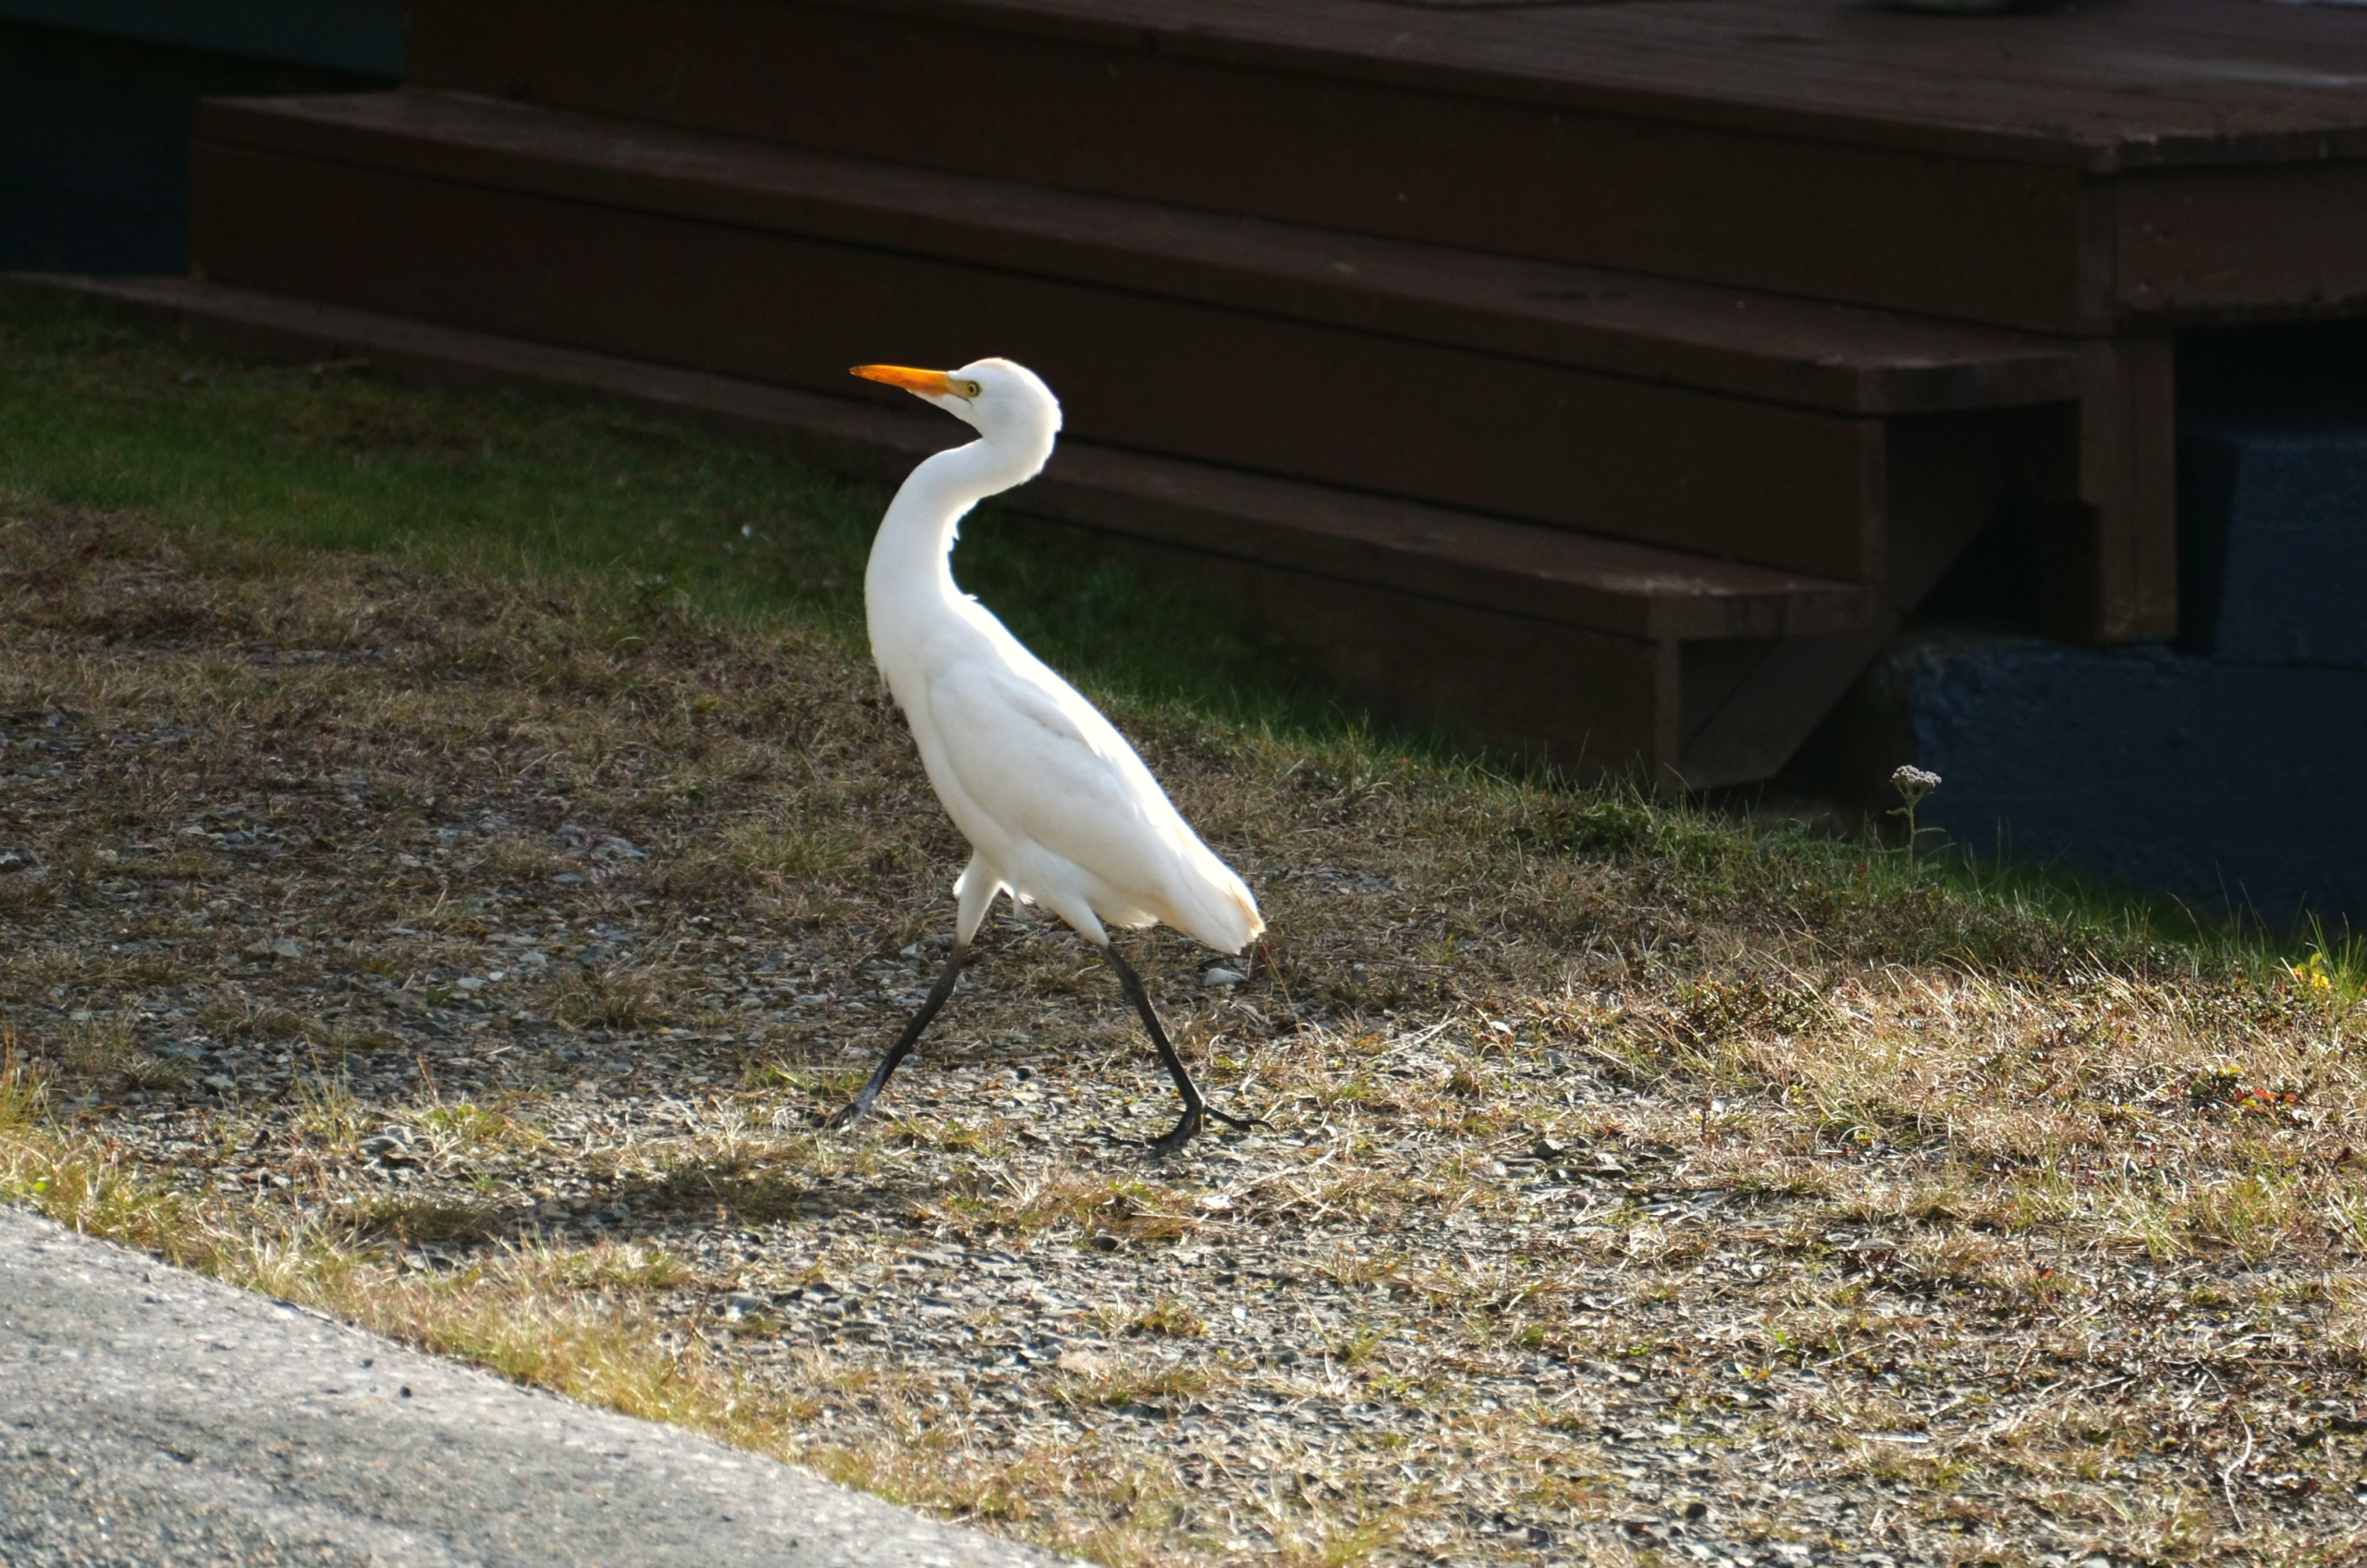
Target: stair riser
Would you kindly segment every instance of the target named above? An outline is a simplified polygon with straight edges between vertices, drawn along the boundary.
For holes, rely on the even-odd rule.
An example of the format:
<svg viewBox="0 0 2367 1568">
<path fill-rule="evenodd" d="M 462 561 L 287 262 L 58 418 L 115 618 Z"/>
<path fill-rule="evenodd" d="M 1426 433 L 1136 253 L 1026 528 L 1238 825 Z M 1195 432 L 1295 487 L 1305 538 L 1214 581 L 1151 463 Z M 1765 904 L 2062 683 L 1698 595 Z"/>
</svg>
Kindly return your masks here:
<svg viewBox="0 0 2367 1568">
<path fill-rule="evenodd" d="M 2051 331 L 2096 330 L 2111 319 L 2111 278 L 2079 258 L 2105 239 L 2110 210 L 2071 168 L 1860 147 L 1741 129 L 1691 126 L 1154 52 L 1136 41 L 1056 37 L 785 0 L 414 0 L 410 8 L 410 80 L 425 85 L 1210 209 Z"/>
<path fill-rule="evenodd" d="M 846 390 L 845 366 L 863 361 L 952 362 L 1000 350 L 1028 360 L 1061 390 L 1079 437 L 1496 512 L 1844 580 L 1870 582 L 1881 574 L 1883 423 L 1846 418 L 1193 304 L 779 235 L 200 143 L 191 251 L 206 276 L 341 304 L 831 393 Z"/>
<path fill-rule="evenodd" d="M 2071 400 L 2080 393 L 2076 354 L 2063 340 L 1593 268 L 1307 227 L 560 111 L 413 90 L 323 98 L 213 100 L 198 105 L 199 140 L 299 157 L 866 247 L 956 259 L 974 266 L 1052 277 L 1741 397 L 1851 414 L 1892 414 Z"/>
<path fill-rule="evenodd" d="M 1033 521 L 1022 525 L 1083 552 L 1116 557 L 1157 576 L 1189 582 L 1233 606 L 1251 633 L 1269 638 L 1289 663 L 1394 719 L 1543 761 L 1580 778 L 1635 770 L 1664 787 L 1677 786 L 1678 645 L 1596 632 L 1472 606 L 1448 604 L 1291 570 L 1169 547 L 1090 530 Z"/>
</svg>

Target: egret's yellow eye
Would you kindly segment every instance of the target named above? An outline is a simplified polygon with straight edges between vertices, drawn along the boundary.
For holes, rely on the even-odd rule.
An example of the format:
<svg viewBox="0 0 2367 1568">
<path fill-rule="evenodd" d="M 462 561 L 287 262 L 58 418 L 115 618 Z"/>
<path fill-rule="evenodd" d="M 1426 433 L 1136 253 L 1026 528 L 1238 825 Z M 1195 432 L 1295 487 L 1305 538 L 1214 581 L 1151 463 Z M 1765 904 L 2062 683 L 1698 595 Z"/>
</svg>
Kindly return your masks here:
<svg viewBox="0 0 2367 1568">
<path fill-rule="evenodd" d="M 956 384 L 957 388 L 964 398 L 975 399 L 982 392 L 981 384 L 974 380 L 964 380 Z"/>
</svg>

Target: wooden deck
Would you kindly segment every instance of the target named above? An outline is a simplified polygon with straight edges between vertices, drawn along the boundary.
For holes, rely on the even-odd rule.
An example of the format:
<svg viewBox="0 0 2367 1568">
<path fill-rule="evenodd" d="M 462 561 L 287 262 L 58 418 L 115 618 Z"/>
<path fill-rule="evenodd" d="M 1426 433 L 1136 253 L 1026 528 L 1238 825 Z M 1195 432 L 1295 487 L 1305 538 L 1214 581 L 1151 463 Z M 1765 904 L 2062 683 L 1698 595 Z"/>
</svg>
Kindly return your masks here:
<svg viewBox="0 0 2367 1568">
<path fill-rule="evenodd" d="M 1840 0 L 1668 0 L 1490 7 L 1371 0 L 411 0 L 402 92 L 207 104 L 199 120 L 193 251 L 204 277 L 239 289 L 859 406 L 845 364 L 1013 353 L 1062 392 L 1083 469 L 1128 473 L 1085 527 L 1196 560 L 1366 696 L 1598 764 L 1641 759 L 1672 782 L 1728 783 L 1772 773 L 1961 550 L 2005 507 L 2044 520 L 2042 596 L 2061 634 L 2097 642 L 2168 635 L 2177 620 L 2173 346 L 2183 326 L 2367 312 L 2367 17 L 2256 0 L 2136 0 L 1995 18 L 1895 14 Z M 1424 624 L 1438 645 L 1480 636 L 1522 652 L 1531 694 L 1455 693 L 1454 680 L 1522 679 L 1495 657 L 1372 652 Z M 1160 511 L 1142 485 L 1187 473 L 1193 505 Z"/>
<path fill-rule="evenodd" d="M 629 118 L 1327 227 L 2060 332 L 2104 331 L 2134 316 L 2273 315 L 2367 301 L 2367 35 L 2342 9 L 2233 0 L 2136 0 L 1979 19 L 1883 11 L 1852 0 L 1668 0 L 1458 9 L 1367 0 L 905 0 L 866 5 L 763 0 L 412 0 L 411 82 Z M 2245 175 L 2277 167 L 2274 190 Z"/>
</svg>

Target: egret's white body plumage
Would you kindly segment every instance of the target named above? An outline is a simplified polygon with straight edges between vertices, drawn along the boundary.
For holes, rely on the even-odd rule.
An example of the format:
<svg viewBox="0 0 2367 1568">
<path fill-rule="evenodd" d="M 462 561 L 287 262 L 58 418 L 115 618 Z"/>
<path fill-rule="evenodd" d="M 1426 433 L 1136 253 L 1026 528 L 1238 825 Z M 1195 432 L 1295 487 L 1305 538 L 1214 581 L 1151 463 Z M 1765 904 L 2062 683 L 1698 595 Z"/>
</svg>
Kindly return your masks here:
<svg viewBox="0 0 2367 1568">
<path fill-rule="evenodd" d="M 1007 890 L 1058 915 L 1099 947 L 1107 942 L 1104 922 L 1131 927 L 1166 922 L 1223 953 L 1240 953 L 1264 928 L 1251 892 L 1184 820 L 1131 745 L 1096 708 L 954 582 L 949 557 L 962 519 L 978 501 L 1031 479 L 1049 459 L 1061 422 L 1059 403 L 1029 371 L 990 359 L 950 374 L 983 389 L 953 410 L 978 426 L 981 439 L 927 459 L 909 476 L 888 509 L 871 552 L 865 585 L 874 657 L 910 724 L 930 780 L 945 808 L 975 850 L 957 885 L 959 939 L 970 939 L 997 893 Z"/>
<path fill-rule="evenodd" d="M 1034 478 L 1049 458 L 1061 423 L 1059 402 L 1029 370 L 995 358 L 947 373 L 867 365 L 854 374 L 913 392 L 977 428 L 978 440 L 925 459 L 905 481 L 882 519 L 865 573 L 866 611 L 875 659 L 910 725 L 932 785 L 974 852 L 958 882 L 954 949 L 927 997 L 853 1101 L 832 1120 L 842 1126 L 865 1115 L 953 988 L 974 937 L 997 894 L 1007 891 L 1058 914 L 1108 956 L 1184 1102 L 1183 1118 L 1152 1149 L 1173 1153 L 1199 1131 L 1207 1116 L 1244 1128 L 1255 1122 L 1208 1108 L 1166 1035 L 1140 979 L 1110 942 L 1105 925 L 1139 926 L 1165 921 L 1224 953 L 1241 953 L 1264 929 L 1251 892 L 1184 821 L 1132 746 L 1088 702 L 954 582 L 949 559 L 961 519 L 980 500 Z"/>
</svg>

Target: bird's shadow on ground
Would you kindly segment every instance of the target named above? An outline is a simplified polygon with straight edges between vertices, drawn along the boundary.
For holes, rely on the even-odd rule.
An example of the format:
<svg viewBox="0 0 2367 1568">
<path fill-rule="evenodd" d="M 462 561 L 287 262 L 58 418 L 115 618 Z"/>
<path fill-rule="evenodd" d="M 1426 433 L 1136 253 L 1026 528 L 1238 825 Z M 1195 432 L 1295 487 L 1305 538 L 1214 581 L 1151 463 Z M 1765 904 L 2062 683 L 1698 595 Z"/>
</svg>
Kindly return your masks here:
<svg viewBox="0 0 2367 1568">
<path fill-rule="evenodd" d="M 355 1225 L 359 1238 L 397 1247 L 437 1267 L 458 1267 L 499 1248 L 572 1247 L 627 1242 L 662 1245 L 724 1228 L 760 1231 L 781 1225 L 828 1230 L 850 1220 L 880 1230 L 936 1231 L 950 1214 L 987 1197 L 975 1176 L 919 1174 L 897 1165 L 891 1149 L 876 1166 L 821 1173 L 807 1168 L 788 1151 L 683 1158 L 659 1172 L 621 1178 L 599 1189 L 595 1210 L 556 1218 L 530 1204 L 477 1202 L 445 1194 L 390 1194 Z M 1106 1129 L 1068 1145 L 1093 1166 L 1124 1176 L 1176 1165 L 1155 1158 L 1141 1140 Z M 884 1118 L 870 1136 L 894 1135 L 897 1119 Z"/>
</svg>

